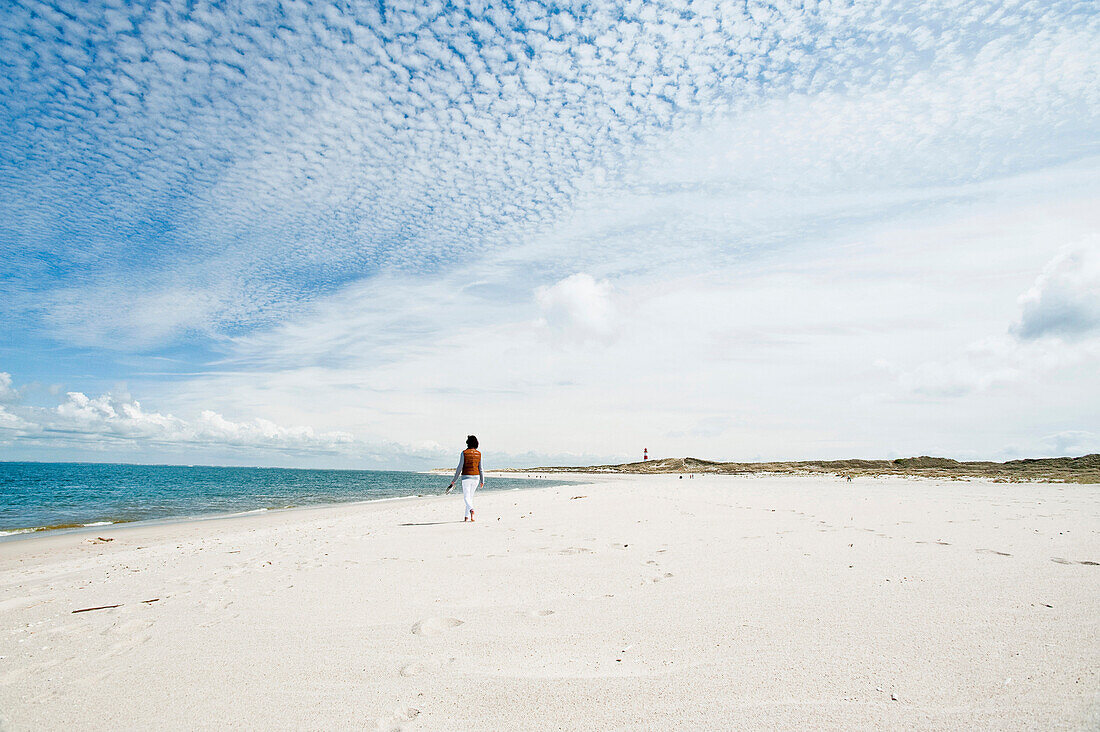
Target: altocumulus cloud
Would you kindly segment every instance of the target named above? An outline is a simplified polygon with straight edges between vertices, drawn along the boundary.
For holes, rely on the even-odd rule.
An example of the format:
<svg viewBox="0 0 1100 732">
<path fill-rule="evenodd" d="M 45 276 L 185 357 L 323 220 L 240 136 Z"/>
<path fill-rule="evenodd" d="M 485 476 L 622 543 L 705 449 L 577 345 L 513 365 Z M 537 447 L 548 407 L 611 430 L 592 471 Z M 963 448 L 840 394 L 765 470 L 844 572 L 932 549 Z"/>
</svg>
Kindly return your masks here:
<svg viewBox="0 0 1100 732">
<path fill-rule="evenodd" d="M 883 143 L 845 145 L 836 159 L 874 162 L 895 147 L 913 164 L 881 167 L 925 170 L 945 138 L 954 179 L 1006 171 L 1008 158 L 1031 166 L 1063 159 L 1065 147 L 1095 128 L 1095 17 L 1083 2 L 1030 3 L 1005 10 L 992 0 L 926 3 L 916 15 L 908 2 L 798 4 L 693 2 L 521 3 L 188 3 L 103 1 L 90 3 L 8 2 L 0 12 L 0 120 L 9 132 L 0 143 L 0 217 L 13 254 L 0 267 L 9 290 L 2 314 L 81 344 L 146 348 L 181 336 L 238 334 L 279 322 L 306 301 L 383 270 L 429 272 L 482 252 L 498 250 L 555 220 L 652 142 L 727 121 L 764 103 L 797 95 L 825 126 L 796 141 L 790 160 L 816 154 L 820 140 L 843 139 L 851 120 L 829 114 L 843 100 L 870 93 L 871 107 L 851 106 L 852 119 L 871 119 Z M 999 150 L 989 137 L 1009 138 L 1027 131 L 1027 155 L 970 159 L 968 150 Z M 959 93 L 957 71 L 988 68 L 986 94 Z M 907 101 L 892 114 L 873 95 Z M 1039 93 L 1029 93 L 1035 79 L 1053 80 Z M 997 101 L 1018 91 L 1027 104 Z M 892 133 L 909 141 L 891 147 Z"/>
</svg>

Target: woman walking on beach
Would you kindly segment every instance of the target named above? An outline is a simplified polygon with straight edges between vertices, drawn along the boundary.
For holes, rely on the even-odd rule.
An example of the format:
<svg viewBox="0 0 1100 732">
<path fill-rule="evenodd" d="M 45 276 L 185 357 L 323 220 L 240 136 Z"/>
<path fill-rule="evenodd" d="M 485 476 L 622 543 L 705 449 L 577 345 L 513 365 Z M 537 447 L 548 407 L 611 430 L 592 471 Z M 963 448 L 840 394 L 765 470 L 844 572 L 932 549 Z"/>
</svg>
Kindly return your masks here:
<svg viewBox="0 0 1100 732">
<path fill-rule="evenodd" d="M 448 494 L 452 489 L 461 476 L 461 483 L 465 509 L 464 521 L 474 522 L 473 497 L 476 489 L 484 486 L 484 477 L 481 465 L 481 454 L 478 450 L 478 441 L 475 435 L 469 435 L 466 440 L 467 449 L 461 453 L 455 475 L 447 489 Z"/>
</svg>

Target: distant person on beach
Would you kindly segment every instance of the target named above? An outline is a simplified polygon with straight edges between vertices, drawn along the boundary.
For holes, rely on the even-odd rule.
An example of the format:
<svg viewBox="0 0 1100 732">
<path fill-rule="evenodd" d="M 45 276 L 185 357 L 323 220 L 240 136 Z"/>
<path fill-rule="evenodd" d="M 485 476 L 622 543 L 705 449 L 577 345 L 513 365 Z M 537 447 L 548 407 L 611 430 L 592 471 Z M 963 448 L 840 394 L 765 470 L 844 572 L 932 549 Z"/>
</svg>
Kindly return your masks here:
<svg viewBox="0 0 1100 732">
<path fill-rule="evenodd" d="M 469 435 L 466 440 L 467 449 L 461 453 L 455 475 L 447 489 L 447 494 L 453 489 L 456 482 L 461 478 L 462 491 L 465 507 L 464 521 L 474 522 L 473 498 L 475 490 L 484 486 L 484 477 L 481 464 L 481 454 L 478 450 L 478 439 L 473 435 Z"/>
</svg>

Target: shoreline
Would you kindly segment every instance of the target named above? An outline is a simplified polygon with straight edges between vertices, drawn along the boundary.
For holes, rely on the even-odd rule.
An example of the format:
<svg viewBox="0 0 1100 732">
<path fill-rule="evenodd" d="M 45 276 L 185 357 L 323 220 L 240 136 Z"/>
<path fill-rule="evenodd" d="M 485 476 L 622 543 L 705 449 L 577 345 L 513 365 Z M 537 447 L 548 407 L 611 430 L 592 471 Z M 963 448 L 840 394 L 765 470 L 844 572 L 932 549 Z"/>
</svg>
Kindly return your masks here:
<svg viewBox="0 0 1100 732">
<path fill-rule="evenodd" d="M 842 482 L 849 475 L 840 470 L 770 470 L 717 472 L 682 464 L 679 471 L 673 467 L 659 465 L 670 460 L 682 461 L 686 459 L 665 459 L 620 466 L 595 466 L 582 468 L 552 467 L 533 469 L 505 468 L 486 472 L 486 478 L 505 478 L 515 480 L 588 482 L 594 479 L 653 475 L 673 476 L 681 474 L 687 476 L 737 478 L 753 480 L 776 478 L 832 478 Z M 408 496 L 393 496 L 290 506 L 264 507 L 221 513 L 191 514 L 145 519 L 126 519 L 93 521 L 88 523 L 22 527 L 0 530 L 0 544 L 39 536 L 69 533 L 93 533 L 98 530 L 113 530 L 117 527 L 221 519 L 256 513 L 285 511 L 432 496 L 436 494 L 416 494 Z M 1078 485 L 1089 485 L 1093 483 L 1061 480 L 1049 480 L 1038 477 L 1006 479 L 1002 476 L 960 475 L 942 475 L 919 473 L 869 471 L 851 474 L 853 478 L 881 480 L 892 479 L 960 482 L 964 483 Z M 381 471 L 386 472 L 408 472 L 428 476 L 449 477 L 453 471 L 440 468 L 418 471 Z M 657 470 L 629 470 L 633 466 L 662 468 Z M 98 463 L 66 463 L 81 465 L 102 465 Z M 349 470 L 346 472 L 375 472 Z M 271 470 L 289 470 L 284 467 Z"/>
<path fill-rule="evenodd" d="M 207 528 L 214 534 L 223 527 L 231 530 L 250 528 L 247 524 L 254 522 L 285 520 L 295 522 L 308 520 L 312 514 L 319 520 L 343 517 L 360 509 L 384 508 L 388 504 L 409 504 L 427 507 L 440 502 L 455 502 L 461 507 L 462 494 L 454 491 L 450 494 L 424 494 L 295 506 L 283 508 L 262 508 L 236 512 L 118 522 L 106 525 L 54 529 L 0 536 L 0 559 L 4 556 L 5 550 L 14 545 L 29 546 L 36 542 L 57 544 L 50 540 L 61 540 L 64 544 L 68 539 L 92 541 L 86 538 L 98 534 L 115 534 L 128 538 L 147 530 L 150 537 L 157 538 L 166 531 L 191 528 L 200 532 Z M 487 495 L 576 487 L 571 480 L 567 485 L 556 481 L 553 485 L 498 489 L 477 493 L 479 501 Z M 597 483 L 589 479 L 584 485 Z M 542 479 L 531 477 L 533 481 Z M 9 550 L 9 554 L 18 552 Z"/>
<path fill-rule="evenodd" d="M 279 507 L 264 507 L 234 512 L 169 516 L 160 518 L 93 522 L 73 526 L 33 527 L 0 531 L 0 545 L 59 536 L 104 533 L 178 524 L 194 524 L 207 521 L 214 522 L 265 515 L 277 515 L 303 511 L 315 511 L 399 501 L 461 498 L 461 493 L 396 496 Z M 508 468 L 486 473 L 486 479 L 494 477 L 536 481 L 555 481 L 546 488 L 591 485 L 641 478 L 661 477 L 679 479 L 675 473 L 583 472 L 562 469 L 558 472 L 543 475 L 536 471 L 510 473 Z M 1074 485 L 1087 486 L 1091 484 L 1066 483 L 1036 480 L 1032 481 L 1006 481 L 974 476 L 950 478 L 912 474 L 869 474 L 855 477 L 854 480 L 924 482 L 949 481 L 955 483 L 987 485 L 1047 485 L 1051 486 Z M 758 473 L 705 474 L 694 473 L 701 478 L 719 478 L 736 481 L 829 479 L 839 485 L 847 483 L 843 475 L 830 473 Z M 540 489 L 540 487 L 495 489 L 478 494 Z M 425 471 L 424 474 L 445 475 L 441 472 Z"/>
<path fill-rule="evenodd" d="M 261 507 L 239 511 L 198 514 L 186 514 L 146 519 L 127 519 L 94 521 L 88 523 L 25 527 L 0 530 L 0 543 L 23 540 L 36 536 L 55 535 L 70 533 L 92 533 L 103 530 L 112 530 L 116 527 L 150 525 L 179 522 L 191 522 L 205 520 L 217 520 L 258 513 L 291 511 L 299 509 L 311 509 L 365 503 L 369 503 L 447 495 L 423 493 L 404 496 L 394 496 L 336 501 L 310 504 L 272 507 Z M 543 480 L 559 482 L 566 480 L 557 476 L 542 476 L 501 474 L 499 470 L 486 474 L 486 478 L 495 477 L 513 480 Z M 516 489 L 485 489 L 489 492 L 499 490 L 514 490 Z M 430 471 L 417 474 L 436 475 Z"/>
<path fill-rule="evenodd" d="M 0 532 L 0 542 L 39 537 L 84 533 L 89 534 L 107 531 L 173 524 L 187 524 L 204 521 L 219 521 L 268 513 L 278 513 L 291 511 L 326 508 L 340 506 L 432 497 L 428 495 L 413 495 L 411 496 L 393 496 L 381 498 L 269 508 L 265 507 L 233 512 L 172 516 L 160 518 L 93 522 L 87 524 L 38 527 L 12 530 L 8 533 Z"/>
</svg>

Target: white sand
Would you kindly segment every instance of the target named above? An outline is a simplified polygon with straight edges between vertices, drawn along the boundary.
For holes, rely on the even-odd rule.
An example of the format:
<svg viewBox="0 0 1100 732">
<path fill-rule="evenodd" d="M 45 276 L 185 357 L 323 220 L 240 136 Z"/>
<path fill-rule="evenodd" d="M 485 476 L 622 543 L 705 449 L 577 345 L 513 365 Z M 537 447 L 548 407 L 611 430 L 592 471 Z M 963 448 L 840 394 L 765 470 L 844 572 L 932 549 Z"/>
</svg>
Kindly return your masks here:
<svg viewBox="0 0 1100 732">
<path fill-rule="evenodd" d="M 218 728 L 602 729 L 615 728 L 846 728 L 1030 729 L 1100 728 L 1100 567 L 1079 562 L 1100 562 L 1100 490 L 1096 486 L 995 484 L 896 479 L 764 478 L 599 477 L 597 484 L 479 494 L 477 525 L 461 523 L 461 497 L 414 499 L 32 538 L 0 543 L 0 726 L 5 729 Z M 73 609 L 115 604 L 120 608 L 72 614 Z M 115 541 L 90 544 L 96 534 Z"/>
</svg>

